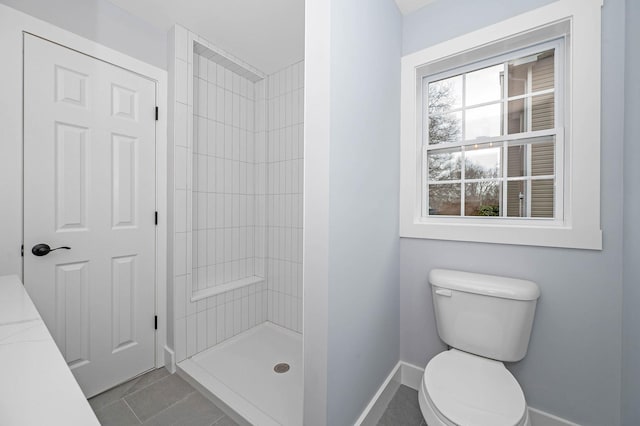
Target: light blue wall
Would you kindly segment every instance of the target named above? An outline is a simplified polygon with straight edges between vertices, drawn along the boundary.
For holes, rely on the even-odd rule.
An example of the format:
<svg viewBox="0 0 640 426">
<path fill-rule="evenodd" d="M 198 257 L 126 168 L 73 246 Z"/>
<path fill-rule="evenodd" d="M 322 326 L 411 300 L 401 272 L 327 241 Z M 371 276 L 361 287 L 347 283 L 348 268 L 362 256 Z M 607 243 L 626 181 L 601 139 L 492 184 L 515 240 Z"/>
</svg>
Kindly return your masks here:
<svg viewBox="0 0 640 426">
<path fill-rule="evenodd" d="M 402 19 L 393 0 L 334 0 L 331 5 L 331 78 L 330 103 L 331 109 L 330 162 L 328 333 L 327 425 L 352 425 L 399 359 L 399 264 L 398 213 L 401 25 Z"/>
<path fill-rule="evenodd" d="M 530 10 L 553 2 L 555 0 L 520 0 L 516 1 L 494 0 L 475 1 L 471 0 L 436 0 L 426 7 L 404 17 L 403 28 L 403 55 L 414 52 L 435 44 L 498 22 Z"/>
<path fill-rule="evenodd" d="M 603 251 L 593 251 L 412 239 L 401 239 L 401 359 L 422 366 L 436 353 L 444 348 L 436 334 L 427 279 L 428 271 L 436 267 L 451 268 L 532 279 L 540 285 L 542 294 L 538 307 L 528 355 L 523 361 L 508 366 L 521 384 L 531 406 L 585 425 L 616 425 L 620 423 L 621 365 L 622 251 L 623 178 L 622 173 L 624 130 L 624 59 L 625 27 L 624 0 L 606 0 L 603 11 L 602 138 L 601 167 Z M 444 40 L 491 24 L 551 2 L 547 0 L 508 1 L 498 0 L 438 0 L 404 19 L 403 53 L 410 53 Z"/>
<path fill-rule="evenodd" d="M 636 0 L 626 0 L 626 49 L 625 86 L 625 134 L 624 157 L 624 217 L 623 322 L 623 379 L 622 418 L 624 426 L 640 425 L 640 264 L 639 260 L 640 250 L 640 222 L 637 217 L 640 212 L 640 52 L 640 26 L 640 3 Z"/>
<path fill-rule="evenodd" d="M 166 30 L 157 28 L 139 18 L 132 15 L 106 0 L 0 0 L 4 4 L 62 28 L 121 52 L 166 70 L 167 63 Z"/>
</svg>

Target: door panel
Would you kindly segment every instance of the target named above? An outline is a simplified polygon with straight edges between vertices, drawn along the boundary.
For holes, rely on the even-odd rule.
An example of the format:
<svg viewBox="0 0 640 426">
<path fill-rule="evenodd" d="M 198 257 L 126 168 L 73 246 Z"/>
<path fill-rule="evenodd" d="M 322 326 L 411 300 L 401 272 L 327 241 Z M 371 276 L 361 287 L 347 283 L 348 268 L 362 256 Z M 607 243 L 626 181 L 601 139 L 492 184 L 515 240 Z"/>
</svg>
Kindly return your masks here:
<svg viewBox="0 0 640 426">
<path fill-rule="evenodd" d="M 86 195 L 87 183 L 87 150 L 88 128 L 77 126 L 64 123 L 55 122 L 55 170 L 56 194 L 55 198 L 57 231 L 86 229 L 87 217 Z"/>
<path fill-rule="evenodd" d="M 85 394 L 92 396 L 153 367 L 155 359 L 155 332 L 154 327 L 155 291 L 155 82 L 123 69 L 31 35 L 25 35 L 24 82 L 24 275 L 25 285 Z M 69 246 L 70 250 L 55 250 L 44 256 L 34 256 L 30 248 L 39 243 L 46 243 L 52 247 Z"/>
<path fill-rule="evenodd" d="M 136 183 L 135 178 L 137 174 L 136 166 L 137 164 L 137 150 L 138 140 L 134 138 L 121 135 L 112 135 L 112 192 L 113 228 L 126 227 L 132 227 L 136 226 Z"/>
<path fill-rule="evenodd" d="M 112 259 L 112 283 L 111 287 L 113 308 L 112 317 L 112 351 L 117 352 L 137 344 L 136 338 L 135 321 L 136 314 L 135 297 L 135 291 L 138 284 L 136 273 L 136 256 L 125 256 Z"/>
<path fill-rule="evenodd" d="M 90 358 L 89 351 L 90 339 L 89 330 L 89 261 L 68 264 L 56 265 L 55 288 L 55 298 L 54 305 L 56 309 L 55 328 L 55 339 L 63 354 L 71 370 L 88 363 Z"/>
</svg>

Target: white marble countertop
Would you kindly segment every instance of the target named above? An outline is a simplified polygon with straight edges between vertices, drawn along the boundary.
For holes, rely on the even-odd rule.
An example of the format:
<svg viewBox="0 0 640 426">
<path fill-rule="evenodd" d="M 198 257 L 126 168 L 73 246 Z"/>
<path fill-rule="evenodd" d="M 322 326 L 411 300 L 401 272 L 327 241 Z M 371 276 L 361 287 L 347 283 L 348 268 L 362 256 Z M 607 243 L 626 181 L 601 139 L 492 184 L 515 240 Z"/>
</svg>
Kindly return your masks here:
<svg viewBox="0 0 640 426">
<path fill-rule="evenodd" d="M 39 314 L 17 276 L 0 276 L 0 370 L 0 425 L 7 426 L 53 425 L 78 426 L 100 425 L 98 421 Z"/>
</svg>

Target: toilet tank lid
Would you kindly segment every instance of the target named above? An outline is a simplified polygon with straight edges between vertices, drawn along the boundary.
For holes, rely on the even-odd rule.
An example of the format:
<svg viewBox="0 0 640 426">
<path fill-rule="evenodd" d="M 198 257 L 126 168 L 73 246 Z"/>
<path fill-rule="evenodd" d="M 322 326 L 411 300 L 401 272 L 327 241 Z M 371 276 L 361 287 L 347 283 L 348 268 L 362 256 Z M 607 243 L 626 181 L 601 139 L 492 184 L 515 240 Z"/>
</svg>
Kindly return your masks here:
<svg viewBox="0 0 640 426">
<path fill-rule="evenodd" d="M 429 282 L 433 285 L 438 287 L 470 293 L 479 294 L 508 299 L 531 301 L 539 298 L 540 292 L 538 285 L 531 281 L 513 278 L 473 273 L 460 271 L 441 269 L 432 269 L 429 275 Z"/>
</svg>

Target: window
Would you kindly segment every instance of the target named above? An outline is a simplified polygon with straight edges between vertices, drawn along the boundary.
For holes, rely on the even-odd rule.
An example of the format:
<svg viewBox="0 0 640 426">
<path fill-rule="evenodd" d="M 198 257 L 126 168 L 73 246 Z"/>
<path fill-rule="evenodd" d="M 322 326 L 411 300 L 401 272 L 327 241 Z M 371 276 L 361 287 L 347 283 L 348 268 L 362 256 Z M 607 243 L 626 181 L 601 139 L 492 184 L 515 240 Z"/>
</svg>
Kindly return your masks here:
<svg viewBox="0 0 640 426">
<path fill-rule="evenodd" d="M 435 75 L 419 76 L 422 86 L 423 114 L 422 129 L 424 158 L 423 167 L 423 216 L 477 216 L 489 218 L 534 218 L 551 219 L 562 217 L 562 188 L 557 188 L 558 177 L 563 175 L 561 161 L 556 167 L 556 159 L 562 158 L 563 140 L 562 89 L 562 66 L 564 57 L 562 53 L 563 39 Z"/>
<path fill-rule="evenodd" d="M 400 235 L 404 237 L 429 238 L 532 245 L 601 249 L 599 180 L 600 116 L 600 0 L 560 0 L 551 4 L 492 26 L 404 57 L 402 63 L 402 115 Z"/>
</svg>

